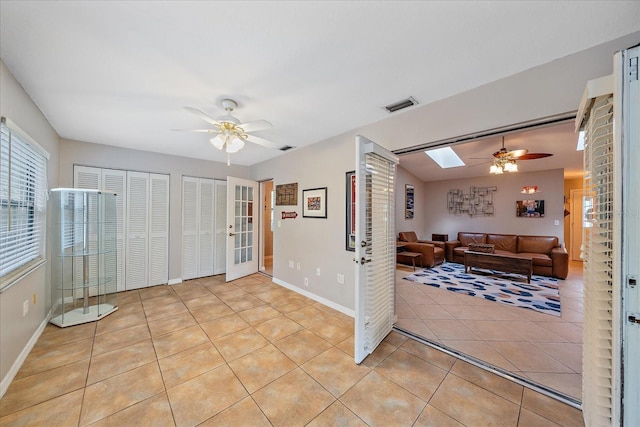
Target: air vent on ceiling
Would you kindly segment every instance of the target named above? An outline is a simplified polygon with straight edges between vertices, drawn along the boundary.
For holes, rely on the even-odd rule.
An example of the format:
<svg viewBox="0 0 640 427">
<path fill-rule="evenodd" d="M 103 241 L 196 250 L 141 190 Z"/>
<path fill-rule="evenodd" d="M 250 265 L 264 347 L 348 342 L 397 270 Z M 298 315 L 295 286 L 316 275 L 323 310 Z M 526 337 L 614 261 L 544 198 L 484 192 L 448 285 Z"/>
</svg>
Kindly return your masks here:
<svg viewBox="0 0 640 427">
<path fill-rule="evenodd" d="M 413 97 L 409 97 L 409 98 L 400 101 L 393 104 L 388 105 L 384 107 L 387 111 L 391 113 L 415 105 L 419 104 L 418 103 Z"/>
<path fill-rule="evenodd" d="M 282 151 L 287 151 L 293 148 L 295 148 L 295 147 L 287 145 L 285 146 L 284 146 L 278 149 Z"/>
</svg>

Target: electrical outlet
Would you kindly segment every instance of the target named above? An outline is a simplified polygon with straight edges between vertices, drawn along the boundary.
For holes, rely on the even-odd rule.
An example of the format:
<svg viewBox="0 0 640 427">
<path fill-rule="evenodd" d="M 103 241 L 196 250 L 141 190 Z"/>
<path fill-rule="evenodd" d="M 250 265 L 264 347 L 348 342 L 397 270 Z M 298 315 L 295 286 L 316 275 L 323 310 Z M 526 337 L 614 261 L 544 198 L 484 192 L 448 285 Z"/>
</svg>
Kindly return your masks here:
<svg viewBox="0 0 640 427">
<path fill-rule="evenodd" d="M 29 301 L 28 299 L 23 302 L 23 317 L 27 315 L 29 310 Z"/>
<path fill-rule="evenodd" d="M 293 260 L 289 260 L 289 268 L 293 269 L 294 267 L 294 262 Z"/>
<path fill-rule="evenodd" d="M 555 227 L 556 226 L 560 225 L 560 221 L 559 220 L 555 220 L 554 223 Z"/>
<path fill-rule="evenodd" d="M 309 282 L 308 278 L 305 277 L 304 280 L 304 285 L 308 287 L 309 286 Z"/>
<path fill-rule="evenodd" d="M 298 261 L 296 266 L 298 271 L 301 270 L 301 266 L 300 261 L 299 263 Z"/>
<path fill-rule="evenodd" d="M 339 284 L 343 284 L 345 283 L 345 279 L 343 274 L 337 274 L 337 281 Z"/>
<path fill-rule="evenodd" d="M 318 276 L 322 275 L 321 274 L 320 268 L 316 268 L 316 275 Z"/>
</svg>

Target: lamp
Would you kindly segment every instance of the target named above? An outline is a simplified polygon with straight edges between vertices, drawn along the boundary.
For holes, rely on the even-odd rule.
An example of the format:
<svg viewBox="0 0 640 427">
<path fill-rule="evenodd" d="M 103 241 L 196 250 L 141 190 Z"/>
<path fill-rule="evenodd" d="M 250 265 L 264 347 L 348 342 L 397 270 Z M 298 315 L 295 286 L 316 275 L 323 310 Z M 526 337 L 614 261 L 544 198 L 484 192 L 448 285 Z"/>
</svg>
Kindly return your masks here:
<svg viewBox="0 0 640 427">
<path fill-rule="evenodd" d="M 504 170 L 508 172 L 517 172 L 518 168 L 516 163 L 515 160 L 509 160 L 505 163 L 504 168 Z"/>
<path fill-rule="evenodd" d="M 490 167 L 490 171 L 488 171 L 492 174 L 501 174 L 505 172 L 517 172 L 518 168 L 515 159 L 503 157 L 501 157 L 494 160 L 493 161 Z"/>
<path fill-rule="evenodd" d="M 522 189 L 521 193 L 524 194 L 533 194 L 538 193 L 538 187 L 536 186 L 523 186 Z"/>
</svg>

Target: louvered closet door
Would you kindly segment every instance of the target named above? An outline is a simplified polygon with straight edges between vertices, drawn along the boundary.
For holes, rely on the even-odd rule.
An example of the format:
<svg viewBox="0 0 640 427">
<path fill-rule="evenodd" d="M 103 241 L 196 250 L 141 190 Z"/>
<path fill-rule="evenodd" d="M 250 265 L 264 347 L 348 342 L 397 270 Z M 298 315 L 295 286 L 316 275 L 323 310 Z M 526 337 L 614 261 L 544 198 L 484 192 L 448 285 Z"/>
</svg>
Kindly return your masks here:
<svg viewBox="0 0 640 427">
<path fill-rule="evenodd" d="M 225 273 L 226 263 L 226 220 L 227 186 L 226 181 L 219 180 L 215 180 L 215 216 L 214 214 L 215 230 L 214 271 L 213 274 L 221 274 Z"/>
<path fill-rule="evenodd" d="M 161 174 L 149 174 L 149 181 L 150 189 L 149 206 L 149 286 L 168 283 L 168 254 L 169 232 L 169 176 Z"/>
<path fill-rule="evenodd" d="M 183 177 L 182 186 L 182 280 L 188 280 L 198 277 L 198 196 L 199 178 Z"/>
<path fill-rule="evenodd" d="M 136 172 L 127 172 L 127 240 L 126 249 L 127 253 L 126 274 L 126 288 L 127 290 L 145 287 L 149 285 L 148 276 L 149 266 L 148 262 L 149 254 L 149 223 L 148 219 L 149 205 L 149 174 Z"/>
<path fill-rule="evenodd" d="M 96 224 L 97 208 L 96 202 L 97 198 L 94 193 L 85 197 L 78 197 L 74 198 L 74 219 L 69 218 L 70 223 L 73 222 L 73 231 L 70 226 L 68 232 L 69 236 L 68 242 L 74 242 L 70 247 L 66 248 L 68 252 L 78 253 L 93 253 L 97 252 L 97 230 L 85 226 L 85 224 Z M 74 166 L 74 184 L 75 188 L 87 189 L 99 189 L 101 184 L 101 169 L 97 168 L 80 166 Z M 84 271 L 84 261 L 88 260 L 88 277 L 98 277 L 98 260 L 96 256 L 90 256 L 86 258 L 82 257 L 73 257 L 73 279 L 74 287 L 78 287 L 83 283 Z M 73 293 L 75 298 L 81 298 L 82 294 L 79 287 L 79 291 Z M 95 288 L 92 287 L 91 290 L 95 292 Z M 78 220 L 84 216 L 84 220 Z"/>
<path fill-rule="evenodd" d="M 363 137 L 358 136 L 356 140 L 356 239 L 357 243 L 355 255 L 356 265 L 356 289 L 354 357 L 356 363 L 362 362 L 379 344 L 392 329 L 394 321 L 395 285 L 395 260 L 396 256 L 395 233 L 395 171 L 398 160 L 393 154 Z"/>
<path fill-rule="evenodd" d="M 110 229 L 108 235 L 116 235 L 116 255 L 105 258 L 107 262 L 116 262 L 116 278 L 117 291 L 125 291 L 125 262 L 126 258 L 125 245 L 125 214 L 126 192 L 126 171 L 110 169 L 102 169 L 102 175 L 101 179 L 102 183 L 101 188 L 107 191 L 116 193 L 116 222 L 112 225 L 116 227 L 115 234 Z M 106 271 L 114 271 L 111 266 L 106 266 Z"/>
<path fill-rule="evenodd" d="M 198 212 L 199 216 L 198 244 L 199 252 L 198 256 L 199 260 L 198 276 L 201 277 L 213 275 L 214 271 L 214 247 L 215 229 L 214 216 L 215 186 L 214 180 L 206 179 L 200 179 L 199 186 L 199 208 Z"/>
</svg>

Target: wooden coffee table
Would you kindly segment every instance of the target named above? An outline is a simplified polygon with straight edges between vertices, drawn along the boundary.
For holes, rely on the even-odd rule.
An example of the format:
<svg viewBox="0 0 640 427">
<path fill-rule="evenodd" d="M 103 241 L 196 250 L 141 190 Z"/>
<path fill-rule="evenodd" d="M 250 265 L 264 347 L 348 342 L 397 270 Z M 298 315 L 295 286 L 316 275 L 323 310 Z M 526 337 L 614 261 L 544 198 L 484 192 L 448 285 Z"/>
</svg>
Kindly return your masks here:
<svg viewBox="0 0 640 427">
<path fill-rule="evenodd" d="M 469 251 L 465 251 L 465 257 L 464 261 L 465 269 L 465 273 L 470 271 L 473 267 L 494 270 L 498 270 L 504 272 L 525 275 L 527 278 L 527 283 L 530 283 L 532 272 L 532 259 L 530 258 L 497 254 L 493 254 Z"/>
<path fill-rule="evenodd" d="M 421 257 L 421 253 L 420 253 L 404 251 L 402 252 L 398 252 L 397 255 L 397 260 L 399 261 L 401 257 L 407 258 L 412 260 L 411 261 L 413 266 L 413 271 L 415 271 L 416 264 L 416 260 L 417 258 L 420 262 L 420 266 L 422 269 Z"/>
</svg>

